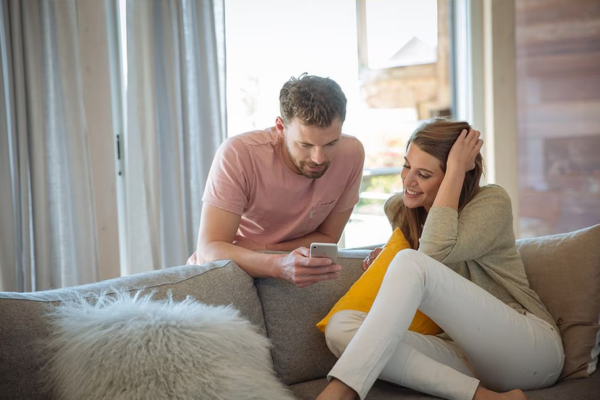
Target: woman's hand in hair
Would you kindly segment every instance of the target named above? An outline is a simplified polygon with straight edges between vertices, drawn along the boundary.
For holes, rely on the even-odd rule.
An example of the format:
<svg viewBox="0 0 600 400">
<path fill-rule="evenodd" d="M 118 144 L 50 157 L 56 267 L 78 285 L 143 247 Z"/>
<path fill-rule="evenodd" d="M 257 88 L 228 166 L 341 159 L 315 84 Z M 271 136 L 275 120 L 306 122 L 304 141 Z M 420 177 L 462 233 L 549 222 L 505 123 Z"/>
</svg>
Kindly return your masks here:
<svg viewBox="0 0 600 400">
<path fill-rule="evenodd" d="M 480 138 L 480 132 L 476 130 L 472 129 L 467 132 L 467 130 L 463 130 L 454 144 L 449 154 L 447 162 L 447 167 L 446 171 L 452 170 L 456 172 L 465 173 L 475 168 L 475 158 L 480 152 L 483 142 Z"/>
<path fill-rule="evenodd" d="M 373 250 L 368 257 L 364 259 L 362 263 L 362 267 L 363 271 L 366 271 L 370 266 L 375 259 L 381 252 L 383 248 L 379 247 Z"/>
</svg>

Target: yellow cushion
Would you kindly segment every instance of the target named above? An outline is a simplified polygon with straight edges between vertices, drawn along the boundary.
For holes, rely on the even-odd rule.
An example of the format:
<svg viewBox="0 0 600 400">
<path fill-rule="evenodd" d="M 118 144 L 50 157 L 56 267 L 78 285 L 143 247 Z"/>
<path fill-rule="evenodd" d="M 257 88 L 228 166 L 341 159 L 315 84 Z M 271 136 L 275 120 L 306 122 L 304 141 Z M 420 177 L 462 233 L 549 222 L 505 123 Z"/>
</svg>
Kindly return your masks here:
<svg viewBox="0 0 600 400">
<path fill-rule="evenodd" d="M 324 333 L 327 324 L 332 316 L 336 313 L 342 310 L 354 310 L 364 312 L 369 312 L 376 297 L 388 267 L 390 263 L 399 251 L 404 249 L 411 248 L 400 229 L 396 228 L 393 233 L 388 242 L 369 268 L 354 284 L 344 296 L 337 302 L 324 319 L 319 322 L 316 326 Z M 409 330 L 428 335 L 434 335 L 442 332 L 442 329 L 437 326 L 431 319 L 418 310 L 409 328 Z"/>
</svg>

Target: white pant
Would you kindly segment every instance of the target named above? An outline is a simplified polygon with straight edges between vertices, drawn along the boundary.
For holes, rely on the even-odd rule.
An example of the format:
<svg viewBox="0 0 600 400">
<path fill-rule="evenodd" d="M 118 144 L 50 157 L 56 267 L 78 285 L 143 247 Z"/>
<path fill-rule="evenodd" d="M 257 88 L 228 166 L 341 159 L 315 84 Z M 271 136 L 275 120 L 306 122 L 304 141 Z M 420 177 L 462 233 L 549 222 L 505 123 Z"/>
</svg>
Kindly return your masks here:
<svg viewBox="0 0 600 400">
<path fill-rule="evenodd" d="M 363 400 L 377 378 L 443 398 L 466 400 L 472 399 L 480 381 L 487 388 L 497 391 L 507 391 L 517 388 L 528 390 L 552 386 L 562 370 L 564 356 L 561 338 L 551 325 L 530 313 L 522 315 L 486 291 L 432 258 L 413 250 L 402 250 L 391 263 L 370 313 L 342 311 L 335 314 L 328 324 L 325 334 L 328 346 L 339 359 L 327 378 L 336 378 L 353 388 Z M 437 323 L 455 342 L 445 341 L 437 337 L 422 335 L 407 330 L 418 308 Z"/>
</svg>

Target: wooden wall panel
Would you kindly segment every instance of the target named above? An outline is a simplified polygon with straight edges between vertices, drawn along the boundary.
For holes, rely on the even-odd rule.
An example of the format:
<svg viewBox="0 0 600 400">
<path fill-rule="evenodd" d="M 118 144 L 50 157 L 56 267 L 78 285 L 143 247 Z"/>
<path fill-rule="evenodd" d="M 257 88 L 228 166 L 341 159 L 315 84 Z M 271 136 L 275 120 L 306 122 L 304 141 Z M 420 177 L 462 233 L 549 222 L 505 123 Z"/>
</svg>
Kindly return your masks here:
<svg viewBox="0 0 600 400">
<path fill-rule="evenodd" d="M 519 222 L 522 237 L 565 232 L 600 223 L 600 0 L 515 0 L 518 112 L 520 216 Z"/>
</svg>

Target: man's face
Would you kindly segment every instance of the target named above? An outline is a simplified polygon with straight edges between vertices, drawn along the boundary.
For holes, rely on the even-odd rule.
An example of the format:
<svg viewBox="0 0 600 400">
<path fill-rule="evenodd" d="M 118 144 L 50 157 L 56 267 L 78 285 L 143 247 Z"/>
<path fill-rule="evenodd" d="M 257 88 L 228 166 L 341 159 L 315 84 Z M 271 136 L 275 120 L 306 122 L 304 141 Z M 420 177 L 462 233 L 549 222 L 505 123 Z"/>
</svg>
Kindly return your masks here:
<svg viewBox="0 0 600 400">
<path fill-rule="evenodd" d="M 342 121 L 338 118 L 334 119 L 330 126 L 325 128 L 314 126 L 300 124 L 295 118 L 285 127 L 282 119 L 278 117 L 276 123 L 277 129 L 283 134 L 286 151 L 284 158 L 287 166 L 293 171 L 310 179 L 317 179 L 324 175 L 334 157 L 340 142 L 341 138 Z"/>
</svg>

